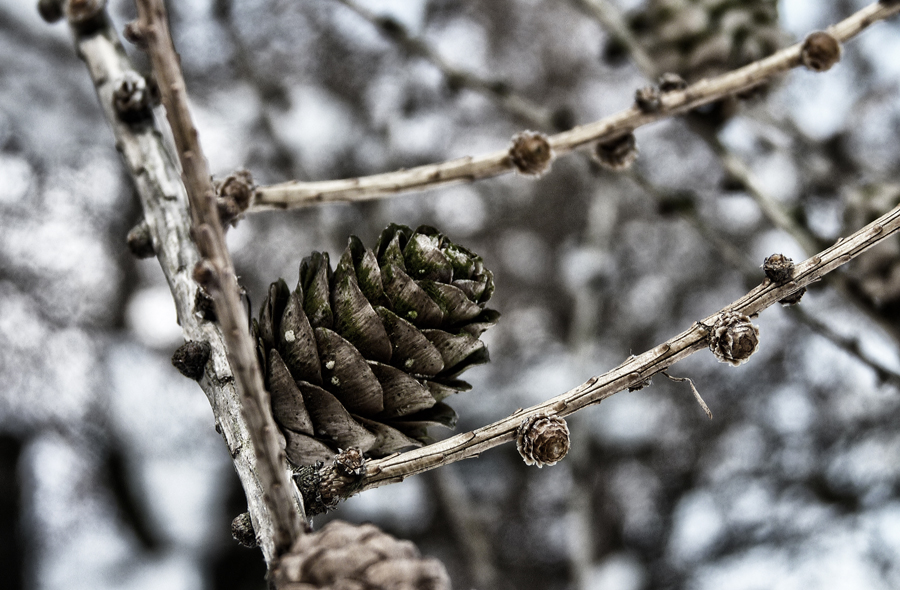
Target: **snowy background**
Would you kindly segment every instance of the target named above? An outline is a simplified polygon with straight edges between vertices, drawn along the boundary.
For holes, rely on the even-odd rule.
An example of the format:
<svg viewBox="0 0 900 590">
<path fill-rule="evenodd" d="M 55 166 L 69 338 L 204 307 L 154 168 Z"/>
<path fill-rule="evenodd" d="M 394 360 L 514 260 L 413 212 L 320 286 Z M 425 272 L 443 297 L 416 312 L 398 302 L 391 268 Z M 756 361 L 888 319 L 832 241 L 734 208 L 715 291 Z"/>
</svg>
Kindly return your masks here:
<svg viewBox="0 0 900 590">
<path fill-rule="evenodd" d="M 672 375 L 692 377 L 716 417 L 709 422 L 685 385 L 656 378 L 650 388 L 622 393 L 571 418 L 573 452 L 558 465 L 540 470 L 526 467 L 509 444 L 472 460 L 351 498 L 334 515 L 356 521 L 371 520 L 447 563 L 457 588 L 620 590 L 890 589 L 900 587 L 899 292 L 887 290 L 875 298 L 864 286 L 889 272 L 858 260 L 846 275 L 873 313 L 864 314 L 826 282 L 807 293 L 799 307 L 860 350 L 853 355 L 787 309 L 771 308 L 760 316 L 761 351 L 737 370 L 701 352 L 673 367 Z M 132 259 L 123 238 L 140 217 L 139 207 L 66 26 L 41 22 L 32 0 L 3 0 L 0 9 L 0 564 L 3 589 L 264 589 L 262 556 L 231 541 L 229 523 L 246 505 L 202 390 L 171 367 L 170 355 L 182 341 L 168 289 L 156 261 Z M 371 245 L 387 223 L 431 224 L 483 256 L 498 285 L 492 304 L 504 317 L 486 336 L 493 362 L 465 373 L 475 388 L 451 401 L 467 431 L 563 392 L 682 331 L 762 281 L 759 263 L 775 251 L 801 261 L 807 255 L 792 236 L 774 227 L 745 189 L 723 172 L 721 161 L 683 118 L 638 129 L 637 175 L 606 172 L 578 154 L 561 159 L 538 182 L 515 175 L 376 202 L 254 214 L 227 235 L 242 280 L 256 305 L 276 277 L 294 281 L 300 259 L 314 250 L 340 253 L 352 233 Z M 363 175 L 500 149 L 527 124 L 506 112 L 490 95 L 453 87 L 429 61 L 409 55 L 353 10 L 333 0 L 185 0 L 172 4 L 173 26 L 205 152 L 217 177 L 246 166 L 259 184 Z M 797 69 L 723 125 L 717 137 L 754 172 L 762 188 L 824 245 L 862 226 L 867 214 L 860 195 L 882 195 L 881 213 L 900 201 L 900 21 L 894 18 L 846 45 L 842 62 L 823 75 Z M 400 22 L 456 67 L 507 85 L 564 120 L 586 123 L 626 107 L 645 80 L 627 59 L 614 59 L 603 27 L 567 1 L 373 0 L 361 5 Z M 780 27 L 796 40 L 863 7 L 861 0 L 779 2 Z M 132 3 L 112 0 L 110 10 L 118 29 L 134 16 Z M 743 257 L 741 268 L 709 235 L 717 236 Z M 636 15 L 646 3 L 630 0 L 616 5 Z M 147 59 L 128 47 L 143 68 Z"/>
</svg>

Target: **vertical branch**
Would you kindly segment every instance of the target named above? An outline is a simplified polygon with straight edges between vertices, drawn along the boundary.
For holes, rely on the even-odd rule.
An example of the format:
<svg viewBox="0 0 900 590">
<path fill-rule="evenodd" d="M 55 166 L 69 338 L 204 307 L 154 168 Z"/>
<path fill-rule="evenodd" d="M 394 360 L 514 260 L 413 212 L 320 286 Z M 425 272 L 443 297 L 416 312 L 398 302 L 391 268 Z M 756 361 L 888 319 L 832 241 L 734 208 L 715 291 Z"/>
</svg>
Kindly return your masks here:
<svg viewBox="0 0 900 590">
<path fill-rule="evenodd" d="M 168 28 L 166 11 L 162 0 L 137 0 L 139 26 L 155 71 L 182 168 L 182 177 L 191 206 L 192 234 L 202 258 L 194 270 L 194 277 L 212 296 L 225 341 L 228 357 L 256 456 L 258 475 L 263 491 L 262 501 L 272 520 L 272 540 L 276 556 L 288 549 L 300 531 L 300 522 L 286 468 L 286 461 L 276 435 L 277 431 L 269 409 L 269 397 L 264 387 L 253 344 L 239 297 L 233 265 L 225 243 L 224 233 L 216 207 L 216 200 L 207 163 L 200 146 L 197 132 L 188 109 L 185 84 L 177 55 Z"/>
</svg>

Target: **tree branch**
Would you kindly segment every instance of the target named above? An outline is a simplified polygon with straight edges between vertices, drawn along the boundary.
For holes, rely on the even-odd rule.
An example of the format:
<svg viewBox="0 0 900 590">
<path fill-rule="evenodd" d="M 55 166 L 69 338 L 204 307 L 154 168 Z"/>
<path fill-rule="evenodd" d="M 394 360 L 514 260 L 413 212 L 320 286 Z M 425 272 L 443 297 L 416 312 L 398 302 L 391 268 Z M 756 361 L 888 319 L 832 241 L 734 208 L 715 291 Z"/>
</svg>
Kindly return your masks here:
<svg viewBox="0 0 900 590">
<path fill-rule="evenodd" d="M 317 182 L 289 182 L 258 188 L 251 210 L 260 210 L 303 207 L 314 203 L 340 201 L 361 201 L 413 191 L 428 189 L 451 183 L 468 182 L 510 173 L 514 168 L 504 150 L 473 157 L 469 156 L 449 161 L 365 177 Z M 682 113 L 756 86 L 778 74 L 799 66 L 802 43 L 798 43 L 756 62 L 717 77 L 701 80 L 685 89 L 662 94 L 660 108 L 655 112 L 645 112 L 635 106 L 600 120 L 552 136 L 548 139 L 556 155 L 562 155 L 594 142 L 611 139 L 644 125 Z M 900 3 L 875 2 L 829 28 L 829 32 L 842 43 L 854 37 L 871 25 L 900 12 Z"/>
<path fill-rule="evenodd" d="M 397 454 L 367 463 L 367 474 L 359 491 L 401 481 L 409 476 L 460 460 L 475 457 L 484 451 L 514 439 L 517 429 L 523 420 L 541 414 L 564 417 L 628 388 L 636 386 L 682 359 L 706 347 L 710 328 L 722 314 L 733 311 L 753 316 L 803 287 L 819 280 L 824 276 L 900 230 L 900 206 L 863 228 L 796 266 L 792 281 L 776 284 L 767 279 L 745 296 L 693 325 L 690 329 L 638 356 L 633 356 L 609 372 L 592 378 L 578 387 L 531 408 L 519 410 L 500 421 L 419 449 Z"/>
<path fill-rule="evenodd" d="M 179 321 L 186 340 L 209 343 L 211 350 L 210 359 L 200 383 L 212 406 L 217 429 L 225 439 L 246 494 L 250 513 L 266 560 L 274 560 L 282 543 L 276 541 L 280 527 L 278 514 L 269 509 L 271 485 L 260 467 L 251 430 L 258 437 L 258 429 L 248 424 L 226 351 L 225 339 L 218 326 L 199 317 L 194 308 L 197 286 L 192 277 L 192 271 L 201 256 L 191 238 L 191 221 L 187 194 L 176 167 L 149 112 L 137 121 L 126 121 L 116 104 L 116 95 L 125 80 L 141 79 L 125 53 L 106 13 L 100 12 L 96 17 L 97 27 L 87 30 L 70 21 L 78 54 L 85 62 L 96 90 L 101 107 L 114 132 L 117 147 L 136 186 L 157 257 L 171 289 Z M 297 522 L 299 501 L 288 494 L 292 517 L 284 522 Z M 292 486 L 283 489 L 292 494 Z M 288 480 L 281 468 L 283 480 Z"/>
<path fill-rule="evenodd" d="M 152 122 L 134 125 L 122 122 L 114 107 L 113 94 L 118 82 L 135 71 L 107 18 L 105 27 L 95 35 L 80 38 L 76 32 L 76 48 L 86 64 L 95 87 L 101 107 L 114 132 L 117 147 L 135 184 L 151 234 L 157 258 L 169 284 L 176 307 L 178 319 L 186 340 L 210 343 L 211 358 L 200 384 L 209 399 L 216 421 L 216 427 L 224 437 L 248 500 L 248 506 L 266 559 L 270 560 L 275 554 L 272 538 L 273 522 L 262 501 L 264 487 L 257 474 L 257 461 L 227 358 L 222 333 L 215 323 L 205 321 L 193 312 L 197 287 L 190 273 L 201 257 L 190 237 L 190 220 L 187 195 L 176 167 L 164 145 L 160 131 Z"/>
<path fill-rule="evenodd" d="M 162 0 L 137 0 L 139 29 L 145 40 L 182 167 L 182 177 L 189 199 L 192 217 L 192 233 L 202 259 L 194 269 L 194 277 L 212 296 L 226 346 L 228 360 L 233 370 L 236 389 L 240 397 L 243 416 L 247 423 L 257 460 L 256 469 L 263 493 L 262 502 L 270 515 L 272 527 L 272 543 L 275 556 L 287 551 L 300 531 L 300 518 L 292 485 L 288 476 L 286 457 L 277 437 L 278 430 L 271 415 L 269 395 L 265 390 L 260 369 L 240 298 L 233 266 L 226 244 L 216 205 L 216 195 L 211 178 L 187 104 L 186 89 L 178 57 L 169 32 L 165 7 Z"/>
</svg>

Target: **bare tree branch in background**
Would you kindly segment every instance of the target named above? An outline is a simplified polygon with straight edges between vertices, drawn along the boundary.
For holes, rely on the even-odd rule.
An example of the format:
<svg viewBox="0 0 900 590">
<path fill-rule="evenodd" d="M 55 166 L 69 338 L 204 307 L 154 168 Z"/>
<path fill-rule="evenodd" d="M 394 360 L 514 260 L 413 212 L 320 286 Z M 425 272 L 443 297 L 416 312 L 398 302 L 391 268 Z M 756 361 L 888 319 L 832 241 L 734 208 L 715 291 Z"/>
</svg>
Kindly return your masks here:
<svg viewBox="0 0 900 590">
<path fill-rule="evenodd" d="M 474 157 L 470 156 L 442 163 L 360 178 L 314 182 L 290 182 L 258 188 L 251 210 L 300 207 L 315 203 L 335 201 L 359 201 L 426 189 L 456 182 L 470 182 L 512 172 L 514 168 L 506 150 Z M 764 59 L 718 77 L 702 80 L 685 89 L 662 93 L 655 111 L 647 112 L 636 106 L 603 119 L 551 136 L 550 144 L 557 156 L 566 154 L 586 145 L 614 138 L 647 124 L 682 113 L 731 95 L 750 89 L 779 74 L 801 65 L 801 42 Z M 873 24 L 900 12 L 900 6 L 876 2 L 831 27 L 828 31 L 841 43 L 848 41 Z"/>
</svg>

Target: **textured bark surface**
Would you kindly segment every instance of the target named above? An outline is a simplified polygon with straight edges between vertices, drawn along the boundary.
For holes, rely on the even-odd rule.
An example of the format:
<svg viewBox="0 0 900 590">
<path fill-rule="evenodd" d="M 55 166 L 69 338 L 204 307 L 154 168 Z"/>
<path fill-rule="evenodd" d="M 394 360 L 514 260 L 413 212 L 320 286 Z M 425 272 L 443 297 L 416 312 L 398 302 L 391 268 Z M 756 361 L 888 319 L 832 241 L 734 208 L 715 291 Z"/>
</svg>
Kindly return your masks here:
<svg viewBox="0 0 900 590">
<path fill-rule="evenodd" d="M 158 127 L 148 122 L 136 126 L 121 122 L 114 108 L 113 93 L 118 80 L 135 70 L 109 24 L 99 33 L 85 38 L 76 37 L 77 49 L 87 66 L 101 105 L 115 135 L 116 143 L 139 195 L 158 260 L 169 284 L 186 341 L 208 342 L 212 351 L 205 374 L 199 381 L 213 409 L 217 429 L 225 440 L 246 493 L 249 510 L 264 554 L 269 560 L 275 553 L 272 539 L 273 523 L 263 504 L 263 489 L 259 477 L 256 458 L 227 356 L 223 336 L 216 324 L 199 318 L 195 313 L 194 304 L 198 287 L 191 274 L 201 256 L 190 236 L 191 221 L 187 196 L 176 165 L 166 147 Z"/>
</svg>

